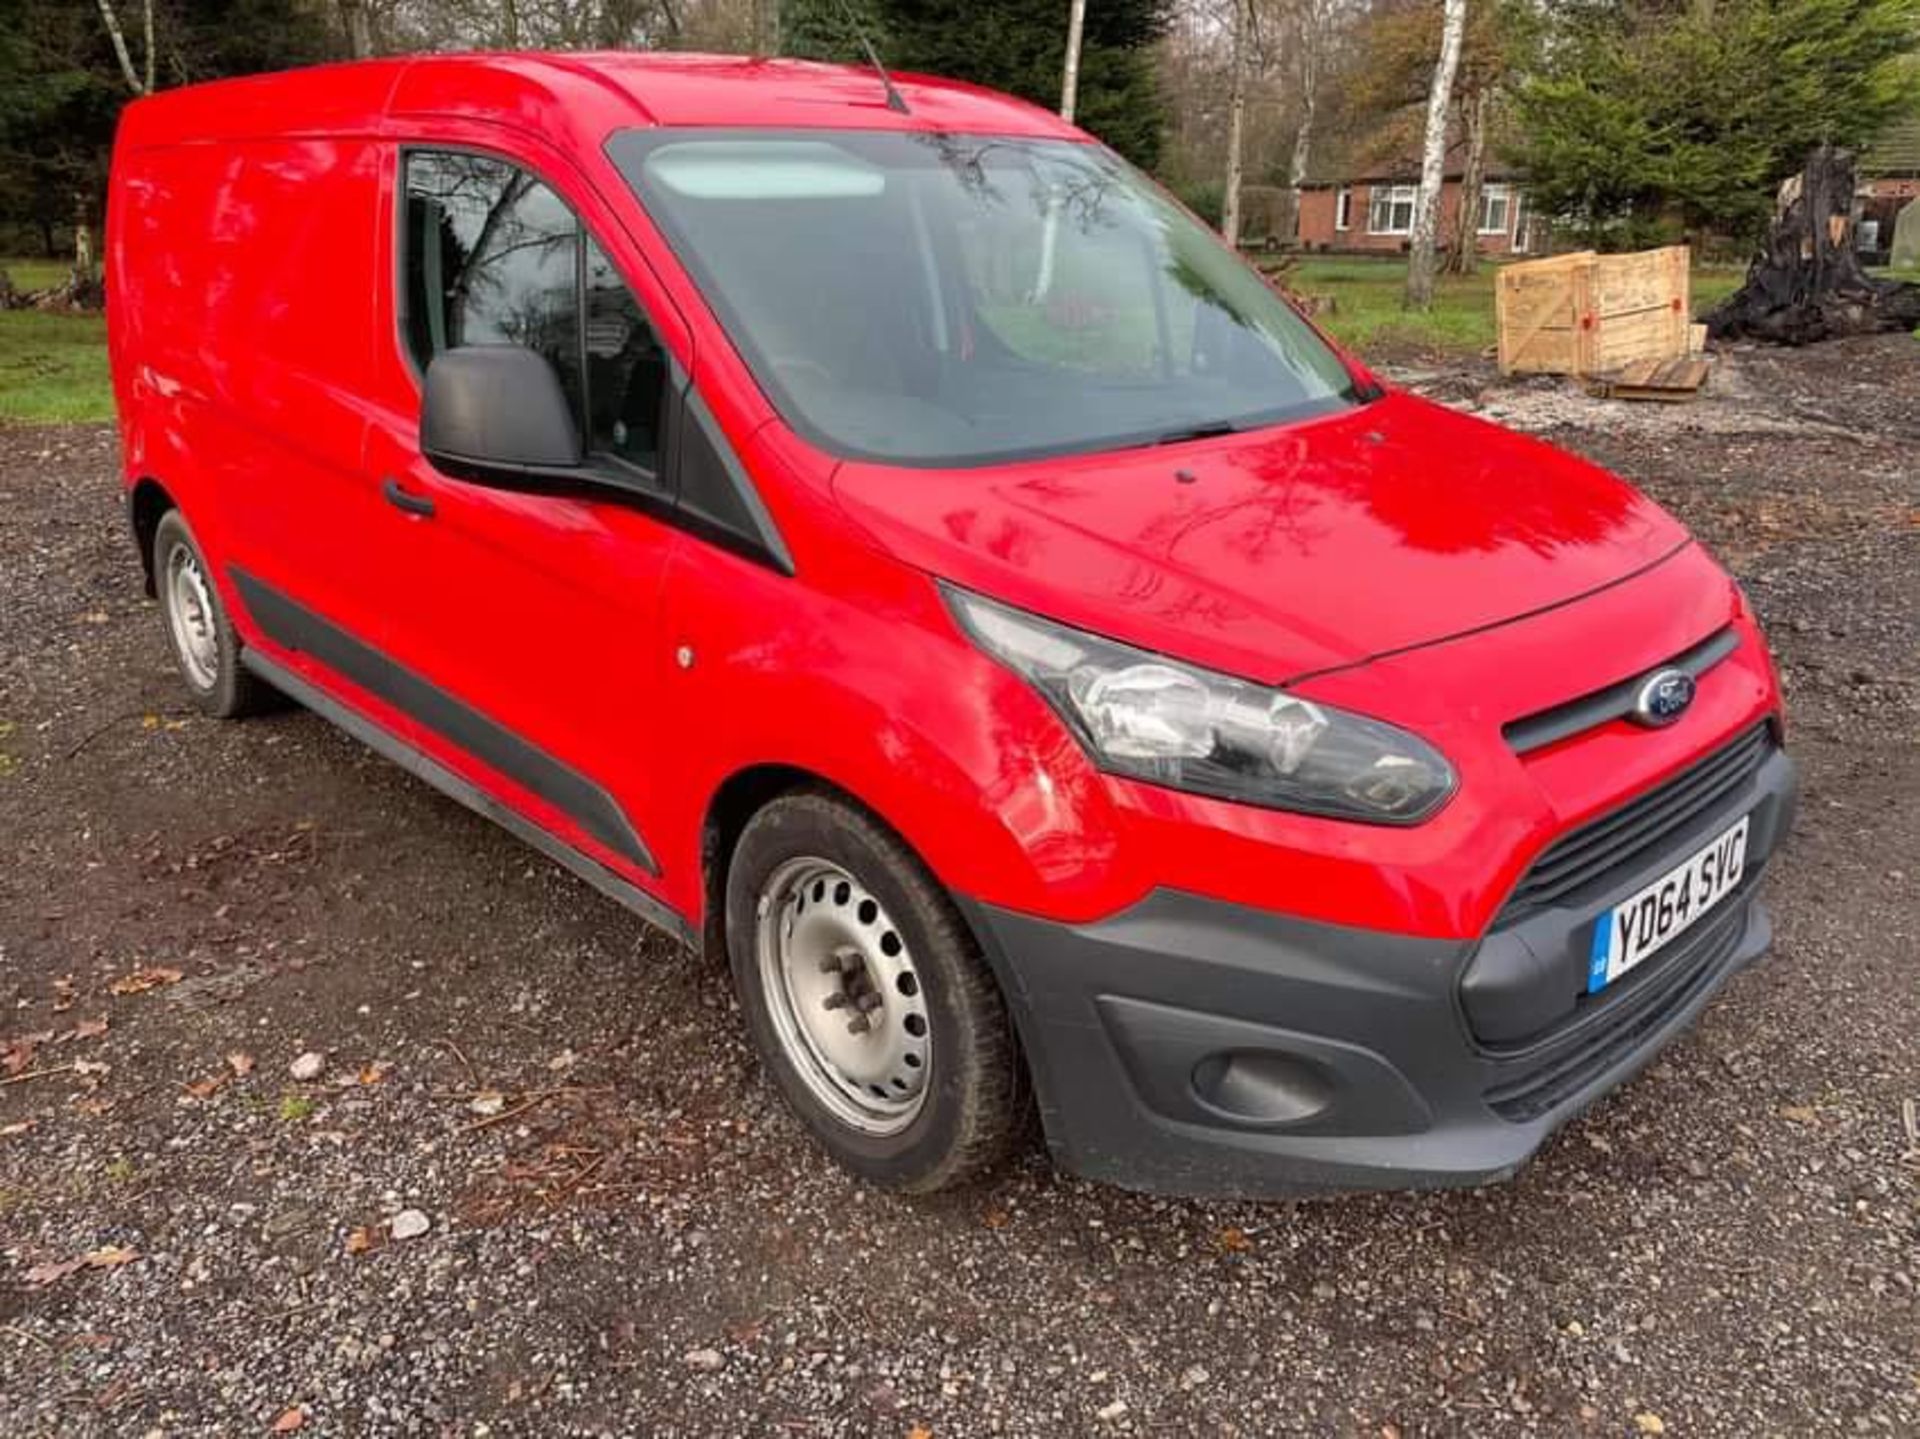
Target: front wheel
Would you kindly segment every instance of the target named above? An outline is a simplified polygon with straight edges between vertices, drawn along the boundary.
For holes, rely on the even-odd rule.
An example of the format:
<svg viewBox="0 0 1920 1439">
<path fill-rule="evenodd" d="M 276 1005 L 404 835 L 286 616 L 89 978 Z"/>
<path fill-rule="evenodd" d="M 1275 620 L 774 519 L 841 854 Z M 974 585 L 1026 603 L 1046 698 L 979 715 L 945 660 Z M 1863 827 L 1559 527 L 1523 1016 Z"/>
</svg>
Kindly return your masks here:
<svg viewBox="0 0 1920 1439">
<path fill-rule="evenodd" d="M 726 926 L 730 964 L 752 1035 L 789 1104 L 834 1158 L 861 1177 L 886 1187 L 923 1193 L 954 1186 L 988 1168 L 1008 1152 L 1025 1104 L 1019 1056 L 1000 995 L 970 935 L 942 888 L 898 839 L 862 810 L 824 794 L 797 794 L 774 801 L 749 821 L 727 873 Z"/>
</svg>

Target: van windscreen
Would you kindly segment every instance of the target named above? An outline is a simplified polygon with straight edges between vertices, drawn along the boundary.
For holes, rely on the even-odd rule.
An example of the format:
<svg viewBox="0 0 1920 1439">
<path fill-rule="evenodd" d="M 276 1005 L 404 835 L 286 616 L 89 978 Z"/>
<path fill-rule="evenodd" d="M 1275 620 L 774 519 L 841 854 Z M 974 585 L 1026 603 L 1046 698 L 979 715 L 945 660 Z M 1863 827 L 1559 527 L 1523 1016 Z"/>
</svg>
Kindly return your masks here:
<svg viewBox="0 0 1920 1439">
<path fill-rule="evenodd" d="M 974 465 L 1029 456 L 1089 451 L 1281 422 L 1355 403 L 1350 372 L 1294 311 L 1201 226 L 1109 151 L 1082 143 L 912 132 L 701 130 L 622 131 L 607 150 L 700 287 L 769 398 L 799 433 L 836 454 L 907 465 Z"/>
</svg>

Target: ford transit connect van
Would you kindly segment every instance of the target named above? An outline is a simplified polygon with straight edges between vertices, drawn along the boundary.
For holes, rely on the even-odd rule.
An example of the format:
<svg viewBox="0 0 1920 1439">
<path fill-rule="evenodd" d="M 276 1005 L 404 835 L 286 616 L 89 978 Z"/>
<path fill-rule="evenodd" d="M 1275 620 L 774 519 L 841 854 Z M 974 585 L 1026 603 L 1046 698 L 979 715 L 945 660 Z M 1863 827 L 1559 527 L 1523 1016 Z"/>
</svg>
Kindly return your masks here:
<svg viewBox="0 0 1920 1439">
<path fill-rule="evenodd" d="M 836 1159 L 877 1184 L 928 1190 L 977 1174 L 1036 1119 L 1060 1165 L 1130 1187 L 1235 1194 L 1480 1182 L 1512 1172 L 1559 1123 L 1648 1062 L 1769 939 L 1756 888 L 1793 809 L 1775 671 L 1742 592 L 1668 513 L 1589 463 L 1382 385 L 1136 171 L 1052 114 L 959 84 L 809 64 L 627 54 L 401 58 L 183 89 L 131 105 L 114 152 L 109 241 L 110 343 L 133 531 L 187 688 L 209 714 L 242 715 L 272 690 L 306 704 L 688 943 L 726 957 L 750 1033 L 785 1100 Z"/>
</svg>

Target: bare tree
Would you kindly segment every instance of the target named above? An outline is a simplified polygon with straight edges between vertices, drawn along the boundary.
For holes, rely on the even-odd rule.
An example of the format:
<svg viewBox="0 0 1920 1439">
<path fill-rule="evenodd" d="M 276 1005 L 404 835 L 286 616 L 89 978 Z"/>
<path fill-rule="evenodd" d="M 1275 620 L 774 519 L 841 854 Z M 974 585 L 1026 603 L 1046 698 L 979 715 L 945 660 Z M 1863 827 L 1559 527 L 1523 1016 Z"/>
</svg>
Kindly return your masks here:
<svg viewBox="0 0 1920 1439">
<path fill-rule="evenodd" d="M 1320 109 L 1323 78 L 1331 71 L 1342 19 L 1342 0 L 1299 0 L 1291 7 L 1293 36 L 1290 48 L 1298 110 L 1288 166 L 1288 211 L 1284 232 L 1290 237 L 1297 237 L 1301 194 L 1310 163 Z"/>
<path fill-rule="evenodd" d="M 1440 204 L 1442 193 L 1449 109 L 1466 23 L 1466 0 L 1444 0 L 1440 50 L 1430 85 L 1426 115 L 1421 179 L 1416 199 L 1405 302 L 1408 309 L 1426 310 L 1432 306 Z"/>
<path fill-rule="evenodd" d="M 373 54 L 371 22 L 366 0 L 338 0 L 339 10 L 350 56 L 354 58 L 364 58 Z"/>
<path fill-rule="evenodd" d="M 1075 117 L 1081 54 L 1083 42 L 1086 0 L 1071 0 L 1060 110 L 1061 117 L 1071 124 Z"/>
<path fill-rule="evenodd" d="M 1459 105 L 1465 142 L 1465 155 L 1452 243 L 1442 268 L 1449 274 L 1470 275 L 1476 271 L 1479 254 L 1479 231 L 1484 189 L 1489 117 L 1495 98 L 1492 88 L 1478 88 L 1470 94 L 1462 94 Z"/>
<path fill-rule="evenodd" d="M 752 53 L 759 57 L 777 53 L 779 48 L 779 11 L 778 0 L 751 0 L 750 20 L 752 32 Z"/>
</svg>

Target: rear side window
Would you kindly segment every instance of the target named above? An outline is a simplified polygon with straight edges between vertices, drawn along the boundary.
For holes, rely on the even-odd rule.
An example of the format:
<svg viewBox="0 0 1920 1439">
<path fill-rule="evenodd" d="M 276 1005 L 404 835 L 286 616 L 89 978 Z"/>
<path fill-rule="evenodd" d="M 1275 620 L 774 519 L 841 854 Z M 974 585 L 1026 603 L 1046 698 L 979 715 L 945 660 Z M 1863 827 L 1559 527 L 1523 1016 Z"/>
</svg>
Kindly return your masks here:
<svg viewBox="0 0 1920 1439">
<path fill-rule="evenodd" d="M 589 451 L 616 458 L 651 473 L 659 469 L 661 421 L 667 386 L 667 361 L 654 329 L 608 257 L 558 195 L 527 171 L 499 159 L 463 152 L 408 151 L 406 155 L 402 325 L 406 343 L 421 371 L 440 351 L 464 345 L 515 344 L 533 349 L 550 361 L 573 405 Z"/>
</svg>

